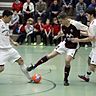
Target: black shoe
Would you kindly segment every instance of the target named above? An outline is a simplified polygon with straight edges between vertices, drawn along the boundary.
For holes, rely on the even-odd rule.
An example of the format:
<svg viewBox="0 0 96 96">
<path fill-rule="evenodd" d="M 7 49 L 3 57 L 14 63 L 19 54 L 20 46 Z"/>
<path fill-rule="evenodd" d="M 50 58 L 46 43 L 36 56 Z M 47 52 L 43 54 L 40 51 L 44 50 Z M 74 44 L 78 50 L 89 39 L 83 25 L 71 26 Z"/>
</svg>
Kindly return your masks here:
<svg viewBox="0 0 96 96">
<path fill-rule="evenodd" d="M 86 77 L 84 76 L 86 75 L 78 75 L 79 78 L 87 82 L 89 82 L 90 79 Z"/>
<path fill-rule="evenodd" d="M 69 86 L 68 80 L 64 80 L 64 86 Z"/>
<path fill-rule="evenodd" d="M 35 68 L 31 63 L 31 66 L 27 67 L 27 71 L 29 71 L 30 73 L 30 71 L 35 69 Z"/>
</svg>

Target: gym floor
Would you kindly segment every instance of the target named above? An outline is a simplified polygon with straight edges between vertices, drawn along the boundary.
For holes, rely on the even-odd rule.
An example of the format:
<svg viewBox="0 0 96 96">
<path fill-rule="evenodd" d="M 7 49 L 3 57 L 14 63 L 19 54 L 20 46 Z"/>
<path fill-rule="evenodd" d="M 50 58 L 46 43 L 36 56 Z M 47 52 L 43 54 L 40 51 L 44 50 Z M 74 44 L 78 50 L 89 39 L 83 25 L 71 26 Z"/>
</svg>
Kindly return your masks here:
<svg viewBox="0 0 96 96">
<path fill-rule="evenodd" d="M 63 75 L 64 63 L 64 59 L 65 55 L 64 54 L 56 57 L 41 65 L 31 72 L 29 73 L 32 75 L 35 73 L 40 73 L 42 77 L 41 83 L 37 84 L 32 83 L 28 83 L 28 81 L 24 75 L 21 71 L 17 63 L 11 64 L 12 63 L 7 63 L 5 66 L 5 71 L 0 74 L 0 96 L 95 96 L 96 94 L 96 76 L 94 73 L 91 77 L 91 78 L 90 82 L 85 82 L 81 80 L 78 78 L 78 74 L 83 74 L 86 72 L 87 68 L 87 59 L 91 49 L 90 47 L 87 48 L 81 47 L 78 51 L 74 59 L 71 64 L 72 64 L 71 70 L 69 78 L 70 84 L 70 86 L 67 86 L 67 87 L 63 85 Z M 39 59 L 43 56 L 50 52 L 54 49 L 54 46 L 28 46 L 23 45 L 21 46 L 15 47 L 24 59 L 25 60 L 25 64 L 28 65 L 32 62 L 33 64 Z"/>
</svg>

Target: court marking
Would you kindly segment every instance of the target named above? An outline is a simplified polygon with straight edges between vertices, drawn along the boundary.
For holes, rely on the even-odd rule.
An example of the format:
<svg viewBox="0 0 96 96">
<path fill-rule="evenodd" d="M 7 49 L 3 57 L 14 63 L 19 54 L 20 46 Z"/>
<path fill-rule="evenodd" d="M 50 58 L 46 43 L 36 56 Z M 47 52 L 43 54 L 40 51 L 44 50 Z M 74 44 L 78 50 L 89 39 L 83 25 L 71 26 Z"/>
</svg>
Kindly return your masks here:
<svg viewBox="0 0 96 96">
<path fill-rule="evenodd" d="M 55 83 L 52 81 L 45 78 L 41 78 L 44 80 L 51 83 L 53 85 L 51 87 L 47 89 L 42 91 L 34 92 L 33 93 L 31 92 L 26 94 L 22 94 L 12 95 L 15 96 L 24 96 L 28 95 L 28 96 L 33 94 L 37 94 L 47 92 L 52 90 L 56 87 L 56 83 Z M 10 74 L 6 73 L 4 74 L 5 76 L 8 75 L 20 76 L 24 76 L 23 75 L 17 74 Z M 48 72 L 43 73 L 42 75 L 46 75 L 51 73 L 52 71 L 52 69 L 48 69 Z M 20 85 L 22 83 L 20 82 L 19 84 L 19 80 L 16 84 L 15 82 L 16 85 Z M 6 85 L 10 84 L 8 85 L 13 84 L 14 86 L 14 83 L 11 82 Z M 33 84 L 35 83 L 31 83 L 29 84 Z M 23 82 L 22 85 L 24 84 Z M 4 84 L 3 83 L 3 85 L 4 85 Z"/>
</svg>

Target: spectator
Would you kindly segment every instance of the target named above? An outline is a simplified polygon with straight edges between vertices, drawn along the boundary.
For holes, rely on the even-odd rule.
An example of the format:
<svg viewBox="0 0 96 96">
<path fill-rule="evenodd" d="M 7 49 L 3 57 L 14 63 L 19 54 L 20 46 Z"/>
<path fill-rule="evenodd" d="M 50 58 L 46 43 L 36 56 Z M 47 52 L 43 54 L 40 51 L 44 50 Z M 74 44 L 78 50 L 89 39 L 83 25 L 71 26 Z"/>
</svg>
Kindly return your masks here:
<svg viewBox="0 0 96 96">
<path fill-rule="evenodd" d="M 46 2 L 42 1 L 44 0 L 39 0 L 36 4 L 36 15 L 35 13 L 36 21 L 38 17 L 41 17 L 44 23 L 46 20 L 46 12 L 47 6 Z"/>
<path fill-rule="evenodd" d="M 91 1 L 92 0 L 84 0 L 84 2 L 86 3 L 87 9 L 89 5 L 90 5 Z"/>
<path fill-rule="evenodd" d="M 79 1 L 76 5 L 76 15 L 80 15 L 80 11 L 83 10 L 85 13 L 86 7 L 86 3 L 84 3 L 84 0 L 79 0 Z"/>
<path fill-rule="evenodd" d="M 81 22 L 82 24 L 87 25 L 87 19 L 83 10 L 80 10 L 80 14 L 76 16 L 76 20 Z"/>
<path fill-rule="evenodd" d="M 26 35 L 27 41 L 29 46 L 31 43 L 34 43 L 34 33 L 33 20 L 32 18 L 29 18 L 26 23 L 25 30 L 27 34 Z"/>
<path fill-rule="evenodd" d="M 21 1 L 17 0 L 15 0 L 15 3 L 14 1 L 12 5 L 12 9 L 13 11 L 17 11 L 17 12 L 19 16 L 19 22 L 20 24 L 23 23 L 23 17 L 22 13 L 23 3 Z"/>
<path fill-rule="evenodd" d="M 15 0 L 12 5 L 12 10 L 18 11 L 17 12 L 17 13 L 21 13 L 23 7 L 23 3 L 18 0 Z"/>
<path fill-rule="evenodd" d="M 61 7 L 59 5 L 57 0 L 54 0 L 52 4 L 50 5 L 49 12 L 50 10 L 49 15 L 50 20 L 51 20 L 55 17 L 57 17 L 57 16 L 60 12 L 61 11 Z"/>
<path fill-rule="evenodd" d="M 91 9 L 96 8 L 96 0 L 91 0 L 91 4 L 87 7 Z"/>
<path fill-rule="evenodd" d="M 53 39 L 55 35 L 56 37 L 60 31 L 61 27 L 59 23 L 57 18 L 55 18 L 57 17 L 53 18 L 52 31 Z M 57 38 L 59 39 L 54 39 L 54 41 L 55 45 L 59 44 L 61 41 L 61 37 Z"/>
<path fill-rule="evenodd" d="M 34 31 L 36 43 L 37 41 L 37 35 L 40 35 L 40 38 L 41 42 L 44 42 L 43 37 L 43 30 L 44 32 L 43 28 L 44 24 L 43 25 L 42 21 L 40 17 L 38 17 L 37 22 L 34 26 L 34 29 L 35 33 Z M 40 43 L 41 46 L 43 43 Z M 35 43 L 34 45 L 36 45 Z"/>
<path fill-rule="evenodd" d="M 19 20 L 19 16 L 17 12 L 18 11 L 14 11 L 12 17 L 12 18 L 9 25 L 10 29 L 11 30 L 13 34 L 18 34 L 18 28 Z"/>
<path fill-rule="evenodd" d="M 63 6 L 62 11 L 66 12 L 68 15 L 72 15 L 73 11 L 73 5 L 72 7 L 73 0 L 62 0 Z"/>
<path fill-rule="evenodd" d="M 26 1 L 23 6 L 23 10 L 25 22 L 26 22 L 28 18 L 34 18 L 34 5 L 31 1 L 30 3 L 30 0 L 26 0 Z"/>
<path fill-rule="evenodd" d="M 19 30 L 18 31 L 19 35 L 16 42 L 18 42 L 21 46 L 24 42 L 26 37 L 26 32 L 25 27 L 26 23 L 23 23 L 23 24 L 19 26 Z"/>
<path fill-rule="evenodd" d="M 49 42 L 51 46 L 52 44 L 52 27 L 50 23 L 50 20 L 48 19 L 47 18 L 46 23 L 44 26 L 44 30 L 43 34 L 44 44 L 47 46 Z"/>
</svg>

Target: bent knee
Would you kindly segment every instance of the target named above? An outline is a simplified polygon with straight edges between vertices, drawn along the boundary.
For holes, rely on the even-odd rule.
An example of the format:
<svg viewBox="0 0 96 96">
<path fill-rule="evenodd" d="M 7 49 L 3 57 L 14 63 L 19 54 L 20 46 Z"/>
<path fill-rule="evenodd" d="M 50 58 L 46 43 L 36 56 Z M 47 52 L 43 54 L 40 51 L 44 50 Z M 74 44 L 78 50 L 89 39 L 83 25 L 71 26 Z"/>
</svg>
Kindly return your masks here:
<svg viewBox="0 0 96 96">
<path fill-rule="evenodd" d="M 24 61 L 21 57 L 16 61 L 19 65 L 24 64 Z"/>
<path fill-rule="evenodd" d="M 0 72 L 4 71 L 4 65 L 3 65 L 1 66 L 0 67 Z"/>
</svg>

